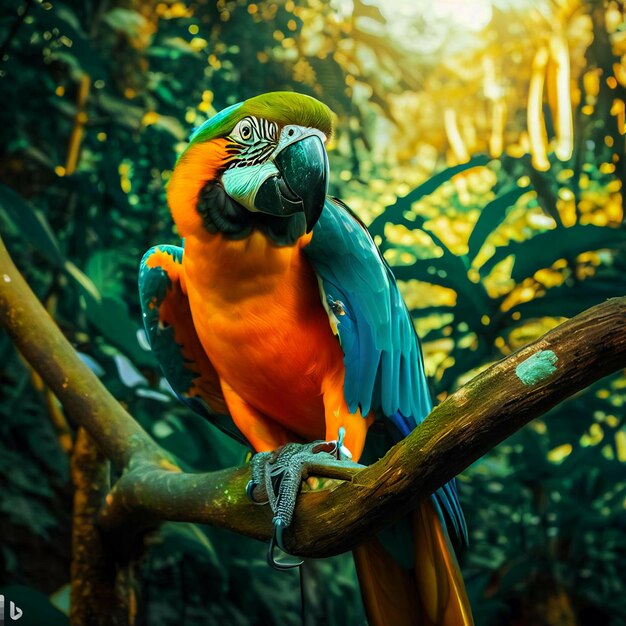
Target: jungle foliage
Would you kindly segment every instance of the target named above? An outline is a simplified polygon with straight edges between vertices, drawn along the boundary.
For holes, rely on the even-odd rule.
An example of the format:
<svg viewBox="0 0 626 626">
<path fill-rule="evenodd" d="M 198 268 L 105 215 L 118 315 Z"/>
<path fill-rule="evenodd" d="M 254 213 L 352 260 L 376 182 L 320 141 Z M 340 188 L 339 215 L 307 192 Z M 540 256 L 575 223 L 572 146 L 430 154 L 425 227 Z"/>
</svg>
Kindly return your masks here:
<svg viewBox="0 0 626 626">
<path fill-rule="evenodd" d="M 397 275 L 422 340 L 434 396 L 440 400 L 473 374 L 580 311 L 626 291 L 626 242 L 622 192 L 625 181 L 626 24 L 623 3 L 597 0 L 494 4 L 481 31 L 466 31 L 448 15 L 439 31 L 425 1 L 413 3 L 422 10 L 409 19 L 411 41 L 398 35 L 396 19 L 379 4 L 281 0 L 275 2 L 114 0 L 81 1 L 0 0 L 0 227 L 11 254 L 46 307 L 90 367 L 151 434 L 192 469 L 211 470 L 243 462 L 247 452 L 178 404 L 145 345 L 136 290 L 137 263 L 146 249 L 156 243 L 177 242 L 165 200 L 165 185 L 189 131 L 217 110 L 258 93 L 286 89 L 315 95 L 337 112 L 337 129 L 331 147 L 332 192 L 361 214 Z M 470 533 L 470 548 L 460 555 L 477 624 L 626 625 L 626 426 L 626 375 L 603 380 L 552 410 L 484 457 L 458 479 Z M 67 623 L 71 497 L 69 458 L 74 433 L 55 399 L 2 334 L 0 338 L 0 509 L 0 585 L 50 623 Z M 139 615 L 148 626 L 300 623 L 298 575 L 273 572 L 265 565 L 265 546 L 222 530 L 168 523 L 146 537 L 146 556 L 137 566 Z M 364 622 L 350 556 L 307 564 L 304 590 L 313 623 L 355 624 Z"/>
</svg>

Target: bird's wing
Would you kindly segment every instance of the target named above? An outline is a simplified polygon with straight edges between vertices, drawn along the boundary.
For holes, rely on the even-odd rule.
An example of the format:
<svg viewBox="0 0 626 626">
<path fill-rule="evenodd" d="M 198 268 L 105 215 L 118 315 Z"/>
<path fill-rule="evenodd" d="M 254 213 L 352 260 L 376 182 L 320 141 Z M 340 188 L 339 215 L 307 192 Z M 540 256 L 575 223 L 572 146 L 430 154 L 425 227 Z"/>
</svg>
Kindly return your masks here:
<svg viewBox="0 0 626 626">
<path fill-rule="evenodd" d="M 333 325 L 337 329 L 343 350 L 346 373 L 344 391 L 348 406 L 353 413 L 360 405 L 363 414 L 381 409 L 385 416 L 392 416 L 399 412 L 410 421 L 402 429 L 404 436 L 431 411 L 431 403 L 420 349 L 410 316 L 398 289 L 395 278 L 365 227 L 344 204 L 334 198 L 327 200 L 321 216 L 313 231 L 312 241 L 304 250 L 320 280 L 322 296 Z"/>
<path fill-rule="evenodd" d="M 396 435 L 405 436 L 430 413 L 432 406 L 422 355 L 411 317 L 399 291 L 395 278 L 364 225 L 344 203 L 334 198 L 328 198 L 320 218 L 313 230 L 312 240 L 304 250 L 318 277 L 323 303 L 328 313 L 331 325 L 339 337 L 344 354 L 345 376 L 344 390 L 346 401 L 352 412 L 359 407 L 364 415 L 373 410 L 379 416 L 384 416 L 398 431 Z M 447 515 L 459 536 L 466 537 L 466 527 L 453 480 L 436 492 L 435 501 Z M 399 438 L 391 436 L 392 443 Z"/>
<path fill-rule="evenodd" d="M 183 248 L 169 245 L 159 245 L 150 249 L 142 259 L 139 272 L 139 293 L 145 329 L 151 347 L 165 377 L 180 400 L 216 426 L 245 445 L 249 445 L 233 422 L 223 397 L 218 376 L 200 342 L 195 329 L 188 300 L 181 283 Z"/>
</svg>

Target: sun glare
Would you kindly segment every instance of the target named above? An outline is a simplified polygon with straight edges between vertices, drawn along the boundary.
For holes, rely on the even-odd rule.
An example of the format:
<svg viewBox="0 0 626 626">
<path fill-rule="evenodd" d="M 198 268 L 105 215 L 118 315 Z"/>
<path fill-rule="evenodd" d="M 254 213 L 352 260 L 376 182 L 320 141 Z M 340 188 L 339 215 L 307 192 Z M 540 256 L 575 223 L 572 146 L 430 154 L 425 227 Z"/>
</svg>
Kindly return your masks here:
<svg viewBox="0 0 626 626">
<path fill-rule="evenodd" d="M 425 0 L 370 0 L 371 4 L 376 5 L 385 17 L 389 31 L 393 37 L 404 43 L 405 48 L 422 53 L 427 53 L 437 49 L 445 40 L 448 49 L 452 50 L 456 45 L 467 47 L 467 38 L 462 35 L 472 35 L 479 32 L 488 25 L 492 17 L 492 0 Z M 461 34 L 460 38 L 455 36 L 451 42 L 448 36 L 451 32 Z"/>
<path fill-rule="evenodd" d="M 389 22 L 400 21 L 419 17 L 427 22 L 445 22 L 448 26 L 452 24 L 474 31 L 480 30 L 488 24 L 492 15 L 492 2 L 488 0 L 436 0 L 436 2 L 428 2 L 412 0 L 395 0 L 388 2 L 381 0 L 376 0 L 371 3 L 377 4 Z"/>
<path fill-rule="evenodd" d="M 439 0 L 432 5 L 434 19 L 449 20 L 455 24 L 464 28 L 475 31 L 479 31 L 486 27 L 490 21 L 492 16 L 492 3 L 488 0 Z M 410 0 L 406 0 L 408 5 Z"/>
</svg>

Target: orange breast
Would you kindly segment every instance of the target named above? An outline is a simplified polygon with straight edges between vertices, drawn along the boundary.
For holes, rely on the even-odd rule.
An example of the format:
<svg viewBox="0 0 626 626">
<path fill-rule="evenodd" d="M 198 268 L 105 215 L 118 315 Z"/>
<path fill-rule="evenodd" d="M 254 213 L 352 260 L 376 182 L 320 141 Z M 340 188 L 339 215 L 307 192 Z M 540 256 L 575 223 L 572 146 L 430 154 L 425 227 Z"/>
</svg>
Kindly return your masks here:
<svg viewBox="0 0 626 626">
<path fill-rule="evenodd" d="M 245 401 L 268 417 L 282 424 L 303 439 L 311 440 L 325 437 L 325 418 L 322 391 L 325 382 L 343 372 L 343 355 L 337 339 L 332 333 L 326 313 L 322 305 L 316 276 L 301 250 L 305 237 L 294 247 L 277 247 L 262 234 L 256 233 L 244 240 L 234 241 L 209 233 L 186 238 L 184 264 L 187 290 L 195 325 L 201 342 L 220 377 Z"/>
</svg>

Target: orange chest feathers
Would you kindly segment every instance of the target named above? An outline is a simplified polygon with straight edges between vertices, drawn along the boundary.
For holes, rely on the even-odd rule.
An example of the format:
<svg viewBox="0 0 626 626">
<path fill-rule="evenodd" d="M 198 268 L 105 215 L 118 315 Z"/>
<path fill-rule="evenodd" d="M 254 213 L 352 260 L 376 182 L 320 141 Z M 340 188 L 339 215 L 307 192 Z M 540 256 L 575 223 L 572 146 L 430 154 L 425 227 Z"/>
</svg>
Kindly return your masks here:
<svg viewBox="0 0 626 626">
<path fill-rule="evenodd" d="M 333 335 L 326 312 L 321 301 L 317 277 L 300 249 L 309 241 L 305 235 L 295 246 L 276 247 L 264 234 L 256 232 L 244 240 L 229 240 L 219 235 L 188 236 L 185 243 L 184 266 L 186 286 L 195 326 L 202 344 L 220 377 L 244 399 L 256 408 L 281 421 L 289 418 L 288 412 L 297 411 L 307 422 L 304 430 L 313 435 L 323 434 L 324 416 L 322 397 L 323 381 L 343 367 L 343 356 L 337 338 Z M 307 407 L 308 416 L 302 416 L 303 407 Z"/>
</svg>

